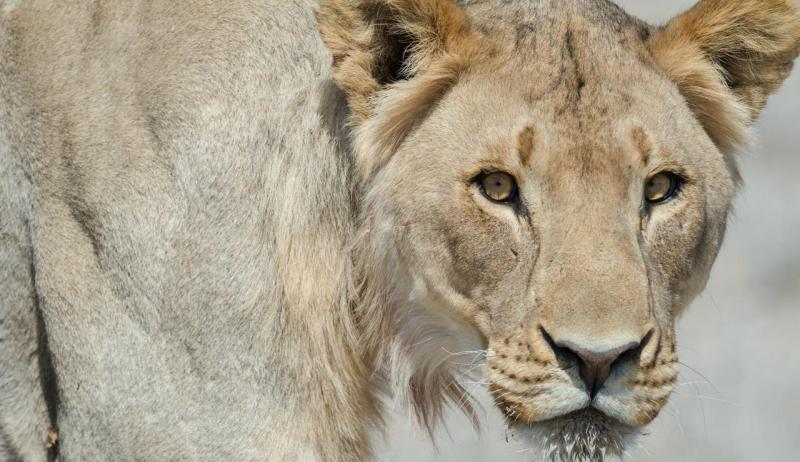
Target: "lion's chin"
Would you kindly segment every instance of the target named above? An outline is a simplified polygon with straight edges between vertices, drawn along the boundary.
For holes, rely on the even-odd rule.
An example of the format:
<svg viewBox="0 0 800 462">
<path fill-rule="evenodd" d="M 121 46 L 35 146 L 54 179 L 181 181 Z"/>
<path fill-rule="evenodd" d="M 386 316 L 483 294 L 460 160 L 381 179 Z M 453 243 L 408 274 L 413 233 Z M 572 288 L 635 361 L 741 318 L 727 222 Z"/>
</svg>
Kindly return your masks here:
<svg viewBox="0 0 800 462">
<path fill-rule="evenodd" d="M 553 462 L 601 462 L 620 459 L 625 450 L 638 434 L 638 430 L 609 417 L 595 409 L 587 408 L 556 418 L 531 424 L 520 423 L 514 427 L 515 435 L 525 439 L 525 445 L 531 444 L 532 451 L 542 453 L 542 460 Z"/>
</svg>

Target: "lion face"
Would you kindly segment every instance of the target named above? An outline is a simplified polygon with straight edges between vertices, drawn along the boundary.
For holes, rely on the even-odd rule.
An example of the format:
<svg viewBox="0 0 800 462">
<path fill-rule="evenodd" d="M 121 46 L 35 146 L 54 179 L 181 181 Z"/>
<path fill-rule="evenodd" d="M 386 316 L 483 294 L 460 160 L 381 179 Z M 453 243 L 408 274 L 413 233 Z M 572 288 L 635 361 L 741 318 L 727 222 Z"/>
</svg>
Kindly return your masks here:
<svg viewBox="0 0 800 462">
<path fill-rule="evenodd" d="M 518 421 L 539 422 L 591 407 L 626 424 L 638 427 L 651 421 L 665 403 L 676 379 L 673 325 L 676 314 L 703 285 L 721 240 L 734 182 L 722 155 L 697 124 L 671 122 L 692 119 L 680 96 L 658 72 L 621 52 L 607 72 L 596 72 L 610 56 L 591 56 L 588 52 L 595 31 L 585 31 L 585 42 L 578 41 L 579 29 L 573 29 L 572 44 L 557 44 L 552 67 L 514 62 L 492 62 L 463 76 L 403 143 L 374 182 L 374 217 L 386 226 L 382 245 L 394 248 L 418 305 L 430 306 L 479 331 L 488 348 L 486 376 L 501 408 Z M 640 81 L 634 88 L 624 82 Z"/>
<path fill-rule="evenodd" d="M 573 454 L 615 453 L 630 430 L 648 424 L 664 406 L 677 381 L 674 319 L 704 286 L 721 243 L 738 173 L 728 149 L 742 138 L 742 130 L 763 105 L 763 99 L 748 101 L 734 92 L 767 94 L 777 88 L 739 69 L 740 61 L 716 62 L 703 42 L 707 29 L 730 23 L 726 15 L 761 21 L 756 2 L 747 13 L 707 0 L 663 29 L 654 30 L 606 2 L 513 3 L 477 2 L 464 9 L 450 2 L 386 2 L 378 18 L 343 39 L 332 30 L 343 13 L 332 6 L 322 9 L 323 38 L 334 53 L 334 73 L 354 109 L 355 147 L 367 190 L 362 251 L 371 266 L 367 278 L 383 288 L 383 301 L 395 315 L 396 334 L 429 343 L 453 337 L 443 326 L 441 319 L 476 331 L 486 352 L 485 377 L 500 409 L 515 423 L 555 434 Z M 778 60 L 794 59 L 800 30 L 796 25 Z M 766 63 L 773 50 L 749 50 L 747 55 Z M 351 22 L 375 12 L 365 6 L 346 18 Z M 406 61 L 398 67 L 386 66 L 397 49 Z M 367 83 L 352 79 L 353 75 L 374 75 Z M 693 66 L 676 60 L 677 48 Z M 727 64 L 728 82 L 717 72 Z M 787 2 L 771 1 L 778 6 L 793 11 Z M 375 49 L 385 50 L 386 55 L 369 55 Z"/>
</svg>

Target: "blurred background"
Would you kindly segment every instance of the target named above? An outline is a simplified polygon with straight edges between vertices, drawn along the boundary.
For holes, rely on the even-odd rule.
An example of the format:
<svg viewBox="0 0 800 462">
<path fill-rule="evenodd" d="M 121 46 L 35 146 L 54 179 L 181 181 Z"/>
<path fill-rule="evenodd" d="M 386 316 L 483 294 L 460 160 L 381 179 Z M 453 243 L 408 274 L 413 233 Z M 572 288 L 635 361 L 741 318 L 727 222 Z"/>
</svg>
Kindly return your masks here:
<svg viewBox="0 0 800 462">
<path fill-rule="evenodd" d="M 678 349 L 683 365 L 679 366 L 679 385 L 669 404 L 627 457 L 627 461 L 800 461 L 800 179 L 794 175 L 800 174 L 800 65 L 779 93 L 772 97 L 757 126 L 758 141 L 740 157 L 745 184 L 735 203 L 735 213 L 729 225 L 727 238 L 706 290 L 678 323 Z M 395 411 L 384 447 L 377 452 L 381 462 L 531 462 L 514 441 L 506 442 L 503 422 L 483 389 L 474 389 L 484 404 L 481 435 L 476 434 L 465 417 L 455 413 L 448 418 L 449 433 L 439 429 L 436 449 L 401 409 Z M 616 2 L 630 13 L 657 25 L 693 5 L 693 0 L 624 0 Z"/>
</svg>

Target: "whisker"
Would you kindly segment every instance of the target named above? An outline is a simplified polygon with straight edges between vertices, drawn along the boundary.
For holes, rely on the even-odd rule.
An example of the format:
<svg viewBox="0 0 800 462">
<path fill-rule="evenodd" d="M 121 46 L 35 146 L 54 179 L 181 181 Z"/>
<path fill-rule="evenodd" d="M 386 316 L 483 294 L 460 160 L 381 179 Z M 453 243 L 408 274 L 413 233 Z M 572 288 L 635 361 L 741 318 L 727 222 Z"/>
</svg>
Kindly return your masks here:
<svg viewBox="0 0 800 462">
<path fill-rule="evenodd" d="M 674 395 L 679 396 L 711 401 L 725 403 L 737 407 L 742 407 L 739 404 L 731 401 L 720 398 L 709 396 L 694 394 L 685 394 L 677 392 L 673 392 Z"/>
<path fill-rule="evenodd" d="M 704 381 L 689 381 L 685 382 L 680 382 L 675 385 L 679 386 L 696 385 L 708 385 L 708 383 Z"/>
<path fill-rule="evenodd" d="M 488 350 L 476 350 L 457 352 L 450 352 L 447 348 L 443 347 L 442 346 L 442 350 L 443 350 L 452 356 L 465 355 L 469 354 L 480 355 L 484 355 L 486 354 Z"/>
<path fill-rule="evenodd" d="M 681 421 L 679 409 L 670 402 L 664 409 L 669 412 L 674 416 L 681 434 L 685 440 L 687 437 L 687 435 Z"/>
<path fill-rule="evenodd" d="M 685 367 L 699 376 L 710 386 L 711 386 L 718 395 L 722 396 L 722 394 L 716 386 L 703 374 L 698 370 L 679 360 L 678 364 Z"/>
</svg>

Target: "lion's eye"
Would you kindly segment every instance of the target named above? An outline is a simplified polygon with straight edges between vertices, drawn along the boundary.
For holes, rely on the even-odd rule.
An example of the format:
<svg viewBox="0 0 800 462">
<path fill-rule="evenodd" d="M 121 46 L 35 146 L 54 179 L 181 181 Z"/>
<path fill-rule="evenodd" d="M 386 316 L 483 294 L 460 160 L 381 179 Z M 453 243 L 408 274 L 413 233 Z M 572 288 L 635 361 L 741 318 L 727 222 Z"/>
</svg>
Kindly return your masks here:
<svg viewBox="0 0 800 462">
<path fill-rule="evenodd" d="M 481 178 L 480 183 L 483 194 L 489 199 L 496 202 L 511 202 L 516 198 L 517 190 L 517 185 L 514 177 L 509 174 L 502 172 L 497 172 L 488 174 Z"/>
<path fill-rule="evenodd" d="M 666 172 L 662 172 L 651 177 L 646 181 L 645 188 L 645 197 L 648 203 L 653 204 L 660 204 L 671 200 L 675 195 L 680 185 L 680 178 L 675 174 Z"/>
</svg>

